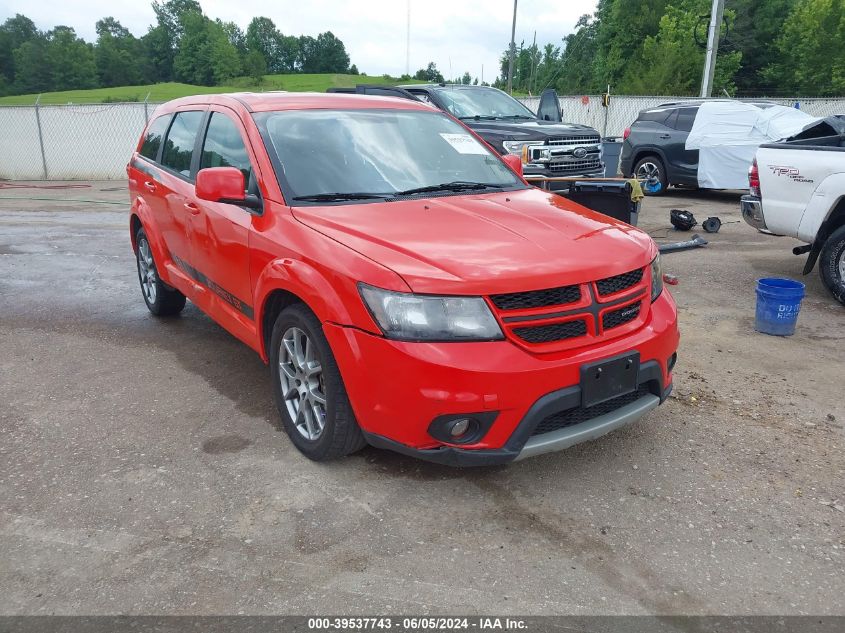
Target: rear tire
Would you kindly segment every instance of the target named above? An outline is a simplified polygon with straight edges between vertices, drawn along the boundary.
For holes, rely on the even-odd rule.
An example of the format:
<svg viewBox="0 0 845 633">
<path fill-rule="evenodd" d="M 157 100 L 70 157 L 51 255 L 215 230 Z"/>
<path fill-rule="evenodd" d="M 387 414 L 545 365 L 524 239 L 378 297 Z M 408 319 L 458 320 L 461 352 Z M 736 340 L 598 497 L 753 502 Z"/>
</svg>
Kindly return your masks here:
<svg viewBox="0 0 845 633">
<path fill-rule="evenodd" d="M 832 232 L 826 241 L 820 253 L 819 274 L 824 284 L 835 298 L 845 306 L 845 225 Z"/>
<path fill-rule="evenodd" d="M 285 429 L 293 444 L 308 458 L 315 461 L 325 461 L 338 458 L 360 450 L 366 443 L 351 407 L 340 372 L 319 320 L 304 304 L 294 304 L 282 310 L 273 326 L 270 351 L 270 369 L 277 406 Z"/>
<path fill-rule="evenodd" d="M 143 298 L 150 312 L 157 316 L 170 316 L 178 314 L 183 310 L 186 302 L 185 295 L 161 281 L 153 256 L 149 241 L 143 228 L 139 228 L 135 236 L 136 252 L 136 261 Z"/>
<path fill-rule="evenodd" d="M 665 167 L 662 161 L 657 156 L 651 155 L 639 160 L 634 167 L 633 172 L 633 177 L 641 181 L 651 178 L 655 178 L 660 182 L 661 186 L 660 190 L 656 192 L 648 192 L 646 186 L 643 186 L 643 191 L 645 195 L 656 196 L 665 194 L 669 186 L 668 180 Z"/>
</svg>

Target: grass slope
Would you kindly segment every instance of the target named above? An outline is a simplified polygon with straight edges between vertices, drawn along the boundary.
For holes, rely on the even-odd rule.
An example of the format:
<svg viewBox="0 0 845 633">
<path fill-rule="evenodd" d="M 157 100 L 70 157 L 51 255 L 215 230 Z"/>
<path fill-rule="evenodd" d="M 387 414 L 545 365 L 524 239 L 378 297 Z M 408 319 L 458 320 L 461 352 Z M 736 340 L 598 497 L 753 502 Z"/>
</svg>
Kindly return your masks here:
<svg viewBox="0 0 845 633">
<path fill-rule="evenodd" d="M 361 75 L 333 74 L 293 74 L 289 75 L 266 75 L 261 84 L 256 84 L 252 79 L 245 77 L 235 79 L 227 85 L 208 87 L 173 82 L 145 85 L 42 93 L 40 104 L 49 104 L 121 102 L 143 101 L 149 92 L 149 102 L 159 102 L 190 95 L 242 91 L 256 91 L 285 90 L 295 92 L 303 92 L 307 91 L 324 92 L 330 87 L 352 87 L 359 83 L 387 85 L 395 85 L 399 80 Z M 37 94 L 0 97 L 0 105 L 31 105 L 35 103 Z"/>
</svg>

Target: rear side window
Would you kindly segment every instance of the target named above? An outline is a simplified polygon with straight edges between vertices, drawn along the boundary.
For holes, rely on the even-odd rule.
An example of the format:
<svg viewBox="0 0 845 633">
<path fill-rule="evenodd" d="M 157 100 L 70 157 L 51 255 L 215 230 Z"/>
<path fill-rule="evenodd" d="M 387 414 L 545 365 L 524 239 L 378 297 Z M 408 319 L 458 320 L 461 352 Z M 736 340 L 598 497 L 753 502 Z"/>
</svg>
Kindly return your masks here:
<svg viewBox="0 0 845 633">
<path fill-rule="evenodd" d="M 168 132 L 161 160 L 161 164 L 189 178 L 191 174 L 191 167 L 192 155 L 196 139 L 204 113 L 199 111 L 178 112 L 174 117 L 173 122 Z"/>
<path fill-rule="evenodd" d="M 171 118 L 171 115 L 164 115 L 155 119 L 147 128 L 139 154 L 153 161 L 157 159 L 159 149 Z"/>
<path fill-rule="evenodd" d="M 252 169 L 247 152 L 238 127 L 234 121 L 224 114 L 215 111 L 211 116 L 203 147 L 200 168 L 219 167 L 234 167 L 240 170 L 244 175 L 245 183 L 249 183 L 252 172 Z"/>
<path fill-rule="evenodd" d="M 646 121 L 661 123 L 664 123 L 671 112 L 671 110 L 657 110 L 653 111 L 644 111 L 639 114 L 637 121 L 641 122 Z"/>
<path fill-rule="evenodd" d="M 683 108 L 679 110 L 677 121 L 674 127 L 680 131 L 687 132 L 691 131 L 698 108 Z"/>
</svg>

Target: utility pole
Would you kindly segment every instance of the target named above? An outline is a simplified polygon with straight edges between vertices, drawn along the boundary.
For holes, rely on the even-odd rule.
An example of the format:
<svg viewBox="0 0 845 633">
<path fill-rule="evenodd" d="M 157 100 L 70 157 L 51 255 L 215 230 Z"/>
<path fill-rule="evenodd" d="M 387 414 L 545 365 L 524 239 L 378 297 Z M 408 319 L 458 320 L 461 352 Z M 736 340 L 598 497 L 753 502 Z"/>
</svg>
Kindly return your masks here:
<svg viewBox="0 0 845 633">
<path fill-rule="evenodd" d="M 512 81 L 514 69 L 515 45 L 515 29 L 517 10 L 517 4 L 518 0 L 514 0 L 514 6 L 511 38 L 509 56 L 507 89 L 509 94 L 512 94 Z"/>
<path fill-rule="evenodd" d="M 529 94 L 533 94 L 534 85 L 536 80 L 536 66 L 537 62 L 536 55 L 536 29 L 534 33 L 532 48 L 532 58 L 531 73 L 529 81 Z"/>
<path fill-rule="evenodd" d="M 410 32 L 411 10 L 411 0 L 407 0 L 406 30 L 406 75 L 410 75 Z"/>
<path fill-rule="evenodd" d="M 702 80 L 700 97 L 707 98 L 711 96 L 720 36 L 720 31 L 723 19 L 724 7 L 724 0 L 713 0 L 712 4 L 711 15 L 708 30 L 708 38 L 704 68 Z"/>
</svg>

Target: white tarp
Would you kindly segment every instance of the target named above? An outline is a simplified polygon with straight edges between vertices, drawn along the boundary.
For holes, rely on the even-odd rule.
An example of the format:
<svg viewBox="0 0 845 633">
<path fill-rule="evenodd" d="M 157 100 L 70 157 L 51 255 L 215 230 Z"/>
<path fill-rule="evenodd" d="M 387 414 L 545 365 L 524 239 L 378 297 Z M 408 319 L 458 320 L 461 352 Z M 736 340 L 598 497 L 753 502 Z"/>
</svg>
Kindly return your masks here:
<svg viewBox="0 0 845 633">
<path fill-rule="evenodd" d="M 698 183 L 701 188 L 730 189 L 743 189 L 747 187 L 747 171 L 753 160 L 758 146 L 762 144 L 780 140 L 797 134 L 807 127 L 821 120 L 796 109 L 778 105 L 762 108 L 750 103 L 735 101 L 704 102 L 699 108 L 685 146 L 687 150 L 699 150 Z"/>
</svg>

